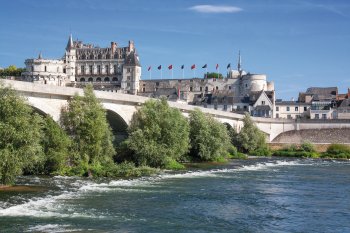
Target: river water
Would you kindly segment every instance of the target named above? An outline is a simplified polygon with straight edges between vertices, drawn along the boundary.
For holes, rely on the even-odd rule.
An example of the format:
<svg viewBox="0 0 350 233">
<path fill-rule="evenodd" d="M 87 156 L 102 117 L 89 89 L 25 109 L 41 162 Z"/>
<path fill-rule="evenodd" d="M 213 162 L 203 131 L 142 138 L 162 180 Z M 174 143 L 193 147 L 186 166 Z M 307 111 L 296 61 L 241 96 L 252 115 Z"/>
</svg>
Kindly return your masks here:
<svg viewBox="0 0 350 233">
<path fill-rule="evenodd" d="M 40 186 L 36 191 L 10 192 L 0 192 L 0 232 L 195 232 L 343 232 L 350 232 L 350 161 L 279 159 L 262 159 L 236 160 L 227 165 L 200 170 L 195 169 L 182 173 L 166 173 L 150 177 L 128 180 L 93 180 L 77 178 L 55 177 L 51 178 L 33 177 L 20 177 L 18 183 L 25 185 Z"/>
</svg>

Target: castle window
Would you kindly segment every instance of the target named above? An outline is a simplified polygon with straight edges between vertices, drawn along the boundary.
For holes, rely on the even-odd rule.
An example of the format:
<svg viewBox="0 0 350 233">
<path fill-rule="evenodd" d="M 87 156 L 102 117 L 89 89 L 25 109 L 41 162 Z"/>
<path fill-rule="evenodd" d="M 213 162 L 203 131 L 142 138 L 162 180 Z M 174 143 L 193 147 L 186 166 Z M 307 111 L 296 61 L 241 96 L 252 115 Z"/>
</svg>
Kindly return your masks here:
<svg viewBox="0 0 350 233">
<path fill-rule="evenodd" d="M 295 111 L 298 111 L 298 107 L 295 107 Z"/>
<path fill-rule="evenodd" d="M 107 64 L 105 67 L 105 73 L 108 74 L 109 74 L 109 66 Z"/>
<path fill-rule="evenodd" d="M 276 107 L 276 111 L 279 111 L 279 107 Z M 278 117 L 277 116 L 277 118 L 278 118 Z"/>
<path fill-rule="evenodd" d="M 97 65 L 97 73 L 100 74 L 101 74 L 101 66 L 99 65 Z"/>
<path fill-rule="evenodd" d="M 276 118 L 279 118 L 279 114 L 276 114 Z"/>
<path fill-rule="evenodd" d="M 220 87 L 216 86 L 216 90 L 220 89 L 218 88 Z"/>
<path fill-rule="evenodd" d="M 99 54 L 98 57 L 98 59 L 102 59 L 102 54 Z"/>
<path fill-rule="evenodd" d="M 131 76 L 127 76 L 127 80 L 130 81 L 131 81 Z"/>
<path fill-rule="evenodd" d="M 47 66 L 45 66 L 45 72 L 47 72 Z"/>
<path fill-rule="evenodd" d="M 290 111 L 290 107 L 288 107 L 290 106 L 286 107 L 286 111 Z"/>
<path fill-rule="evenodd" d="M 85 66 L 81 66 L 81 73 L 84 74 L 85 74 Z"/>
<path fill-rule="evenodd" d="M 85 78 L 81 78 L 80 81 L 81 82 L 85 82 Z"/>
<path fill-rule="evenodd" d="M 128 81 L 127 86 L 128 87 L 130 87 L 130 83 Z"/>
<path fill-rule="evenodd" d="M 66 68 L 63 68 L 63 73 L 66 73 Z"/>
<path fill-rule="evenodd" d="M 145 92 L 145 87 L 143 87 L 142 91 Z"/>
<path fill-rule="evenodd" d="M 115 77 L 111 80 L 114 82 L 117 82 L 118 80 L 119 79 Z"/>
<path fill-rule="evenodd" d="M 201 93 L 203 88 L 201 87 L 200 87 L 200 91 Z"/>
<path fill-rule="evenodd" d="M 265 101 L 263 101 L 262 100 L 261 105 L 265 105 Z"/>
<path fill-rule="evenodd" d="M 248 86 L 248 84 L 245 84 L 246 89 Z"/>
<path fill-rule="evenodd" d="M 93 78 L 90 77 L 88 80 L 88 82 L 93 82 Z"/>
<path fill-rule="evenodd" d="M 114 65 L 114 74 L 117 74 L 117 65 Z"/>
<path fill-rule="evenodd" d="M 206 92 L 208 92 L 208 86 L 206 86 L 205 89 Z"/>
<path fill-rule="evenodd" d="M 92 53 L 90 56 L 91 61 L 92 60 L 94 59 L 94 55 Z"/>
<path fill-rule="evenodd" d="M 159 86 L 159 82 L 156 82 L 156 86 Z"/>
<path fill-rule="evenodd" d="M 107 82 L 109 82 L 110 81 L 109 77 L 105 77 L 104 81 Z"/>
<path fill-rule="evenodd" d="M 307 107 L 305 105 L 304 110 L 305 111 L 307 111 Z"/>
<path fill-rule="evenodd" d="M 231 90 L 231 86 L 229 86 L 229 90 Z"/>
<path fill-rule="evenodd" d="M 34 66 L 31 66 L 31 70 L 33 73 L 34 69 Z"/>
<path fill-rule="evenodd" d="M 127 72 L 130 73 L 131 71 L 131 69 L 129 68 L 127 68 Z"/>
<path fill-rule="evenodd" d="M 319 119 L 319 114 L 315 114 L 315 119 Z"/>
<path fill-rule="evenodd" d="M 97 82 L 101 82 L 101 78 L 99 76 L 96 80 Z"/>
<path fill-rule="evenodd" d="M 193 87 L 191 85 L 190 90 L 191 93 L 193 91 Z"/>
<path fill-rule="evenodd" d="M 92 74 L 93 74 L 93 66 L 91 64 L 89 67 L 89 73 Z"/>
</svg>

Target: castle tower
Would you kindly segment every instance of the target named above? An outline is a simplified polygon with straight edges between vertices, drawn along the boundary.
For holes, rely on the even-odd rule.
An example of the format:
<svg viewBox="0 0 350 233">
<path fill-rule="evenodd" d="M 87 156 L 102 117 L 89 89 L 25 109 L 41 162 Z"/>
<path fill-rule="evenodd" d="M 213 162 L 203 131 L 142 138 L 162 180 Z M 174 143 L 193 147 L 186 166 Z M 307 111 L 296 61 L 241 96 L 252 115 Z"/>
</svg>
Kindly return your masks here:
<svg viewBox="0 0 350 233">
<path fill-rule="evenodd" d="M 141 67 L 140 63 L 139 58 L 134 48 L 132 48 L 131 52 L 127 55 L 124 66 L 123 67 L 123 78 L 121 84 L 121 89 L 125 92 L 131 94 L 137 95 L 137 94 L 139 90 L 139 82 L 141 78 Z"/>
<path fill-rule="evenodd" d="M 75 79 L 76 55 L 76 51 L 73 40 L 72 35 L 73 34 L 70 34 L 66 48 L 65 59 L 65 70 L 69 81 L 70 80 L 72 82 L 76 81 Z"/>
</svg>

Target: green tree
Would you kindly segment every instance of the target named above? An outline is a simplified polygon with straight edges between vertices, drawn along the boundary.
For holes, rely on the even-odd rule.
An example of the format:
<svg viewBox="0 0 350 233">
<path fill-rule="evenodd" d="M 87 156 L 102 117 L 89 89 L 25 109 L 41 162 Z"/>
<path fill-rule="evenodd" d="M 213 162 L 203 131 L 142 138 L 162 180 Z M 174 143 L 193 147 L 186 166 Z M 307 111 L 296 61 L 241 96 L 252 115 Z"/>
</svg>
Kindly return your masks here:
<svg viewBox="0 0 350 233">
<path fill-rule="evenodd" d="M 0 76 L 15 76 L 17 77 L 22 75 L 20 74 L 26 70 L 23 68 L 17 68 L 16 66 L 12 65 L 9 66 L 9 67 L 2 70 L 0 70 Z"/>
<path fill-rule="evenodd" d="M 220 73 L 213 72 L 209 73 L 209 71 L 206 75 L 205 73 L 205 78 L 210 79 L 217 78 L 215 79 L 220 78 L 218 79 L 223 79 L 223 75 Z"/>
<path fill-rule="evenodd" d="M 69 150 L 71 145 L 71 141 L 66 133 L 50 116 L 46 116 L 44 119 L 43 135 L 44 134 L 42 141 L 43 150 L 45 155 L 45 160 L 43 164 L 43 168 L 42 169 L 45 174 L 57 173 L 59 174 L 66 166 L 71 164 L 70 163 Z"/>
<path fill-rule="evenodd" d="M 211 116 L 206 115 L 198 109 L 196 109 L 190 113 L 190 132 L 191 152 L 191 156 L 197 159 L 204 161 L 213 161 L 219 158 L 227 155 L 227 151 L 231 145 L 229 136 L 225 125 L 212 118 Z"/>
<path fill-rule="evenodd" d="M 138 165 L 146 165 L 154 167 L 164 167 L 175 160 L 178 161 L 188 152 L 189 146 L 189 129 L 187 120 L 178 109 L 170 108 L 165 98 L 158 100 L 152 100 L 146 101 L 142 107 L 134 114 L 129 129 L 129 137 L 126 142 L 127 147 L 133 152 L 133 160 Z"/>
<path fill-rule="evenodd" d="M 259 130 L 248 113 L 246 113 L 244 118 L 243 121 L 244 125 L 240 132 L 239 133 L 237 139 L 239 149 L 244 152 L 253 153 L 254 151 L 261 150 L 268 150 L 264 133 L 260 130 Z"/>
<path fill-rule="evenodd" d="M 8 185 L 9 184 L 13 184 L 16 177 L 22 173 L 24 169 L 30 170 L 43 159 L 42 148 L 40 144 L 41 138 L 41 128 L 42 120 L 40 116 L 34 113 L 31 107 L 26 104 L 25 100 L 21 97 L 12 89 L 0 83 L 0 165 L 0 184 Z"/>
<path fill-rule="evenodd" d="M 84 96 L 75 95 L 69 102 L 67 107 L 62 109 L 61 120 L 60 118 L 61 124 L 72 140 L 71 152 L 74 156 L 71 161 L 73 165 L 78 165 L 83 166 L 83 172 L 89 172 L 89 166 L 98 166 L 112 162 L 115 151 L 113 145 L 113 137 L 111 129 L 106 118 L 106 112 L 100 102 L 93 93 L 93 89 L 91 84 L 84 89 Z"/>
</svg>

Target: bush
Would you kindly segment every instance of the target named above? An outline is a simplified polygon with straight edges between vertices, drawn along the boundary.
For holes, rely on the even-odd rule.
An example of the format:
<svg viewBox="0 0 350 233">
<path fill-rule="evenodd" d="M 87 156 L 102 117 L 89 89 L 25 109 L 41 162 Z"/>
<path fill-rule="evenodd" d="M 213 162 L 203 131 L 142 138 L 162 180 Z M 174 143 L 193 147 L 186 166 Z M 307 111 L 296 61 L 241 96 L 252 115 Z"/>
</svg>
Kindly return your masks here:
<svg viewBox="0 0 350 233">
<path fill-rule="evenodd" d="M 340 159 L 350 159 L 350 147 L 346 145 L 342 144 L 333 144 L 329 146 L 326 152 L 326 153 L 323 154 L 322 157 L 339 158 Z"/>
<path fill-rule="evenodd" d="M 301 150 L 308 152 L 315 152 L 315 148 L 313 144 L 310 142 L 306 141 L 302 143 L 300 147 Z"/>
<path fill-rule="evenodd" d="M 256 156 L 271 156 L 272 153 L 271 152 L 269 148 L 267 147 L 261 147 L 263 148 L 259 148 L 251 152 L 250 154 Z"/>
<path fill-rule="evenodd" d="M 184 165 L 180 163 L 173 159 L 170 159 L 165 166 L 166 169 L 175 170 L 182 170 L 186 167 Z"/>
</svg>

